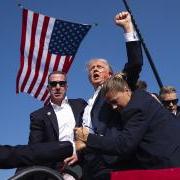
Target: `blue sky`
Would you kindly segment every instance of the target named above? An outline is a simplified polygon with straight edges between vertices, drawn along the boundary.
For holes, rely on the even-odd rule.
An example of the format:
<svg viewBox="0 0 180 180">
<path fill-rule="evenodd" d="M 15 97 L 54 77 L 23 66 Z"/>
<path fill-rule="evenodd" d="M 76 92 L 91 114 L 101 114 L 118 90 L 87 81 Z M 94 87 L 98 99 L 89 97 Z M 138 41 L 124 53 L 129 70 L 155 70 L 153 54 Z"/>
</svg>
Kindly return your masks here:
<svg viewBox="0 0 180 180">
<path fill-rule="evenodd" d="M 42 0 L 27 0 L 25 1 L 20 1 L 24 7 L 60 19 L 90 24 L 98 23 L 98 27 L 93 27 L 83 41 L 74 60 L 68 76 L 69 87 L 68 92 L 68 97 L 73 98 L 80 97 L 87 99 L 94 92 L 88 81 L 87 74 L 85 66 L 88 60 L 94 57 L 101 57 L 107 59 L 112 65 L 114 71 L 121 71 L 126 60 L 126 55 L 124 39 L 122 30 L 114 24 L 113 18 L 119 11 L 126 10 L 121 0 L 106 1 L 102 0 L 75 0 Z M 41 107 L 43 104 L 37 100 L 26 94 L 15 94 L 15 88 L 16 76 L 19 66 L 19 59 L 20 55 L 19 51 L 21 34 L 21 10 L 17 5 L 17 1 L 7 0 L 1 1 L 0 10 L 1 23 L 0 30 L 0 49 L 1 55 L 0 68 L 1 66 L 0 77 L 1 91 L 0 96 L 1 102 L 0 135 L 0 143 L 13 145 L 18 144 L 26 144 L 28 140 L 29 128 L 29 114 L 33 111 Z M 180 48 L 179 44 L 180 40 L 180 13 L 179 9 L 180 5 L 180 0 L 153 0 L 149 1 L 143 0 L 129 0 L 128 2 L 132 10 L 137 23 L 152 57 L 164 85 L 174 85 L 180 92 L 180 84 L 178 80 L 180 63 Z M 149 91 L 154 92 L 158 92 L 159 88 L 153 74 L 145 55 L 144 56 L 144 65 L 140 79 L 145 80 L 148 84 Z M 14 170 L 0 170 L 0 179 L 6 179 L 14 174 Z"/>
</svg>

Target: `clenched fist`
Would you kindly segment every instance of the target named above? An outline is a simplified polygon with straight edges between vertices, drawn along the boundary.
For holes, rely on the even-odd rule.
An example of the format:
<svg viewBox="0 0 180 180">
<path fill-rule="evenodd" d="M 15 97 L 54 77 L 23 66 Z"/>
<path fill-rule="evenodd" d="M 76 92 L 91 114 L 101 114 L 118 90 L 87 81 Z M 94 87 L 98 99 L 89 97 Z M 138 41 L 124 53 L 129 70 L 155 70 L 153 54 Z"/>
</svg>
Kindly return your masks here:
<svg viewBox="0 0 180 180">
<path fill-rule="evenodd" d="M 133 24 L 131 19 L 131 15 L 127 12 L 122 12 L 118 13 L 115 17 L 115 23 L 119 26 L 120 26 L 124 29 L 125 33 L 133 32 L 134 30 Z"/>
</svg>

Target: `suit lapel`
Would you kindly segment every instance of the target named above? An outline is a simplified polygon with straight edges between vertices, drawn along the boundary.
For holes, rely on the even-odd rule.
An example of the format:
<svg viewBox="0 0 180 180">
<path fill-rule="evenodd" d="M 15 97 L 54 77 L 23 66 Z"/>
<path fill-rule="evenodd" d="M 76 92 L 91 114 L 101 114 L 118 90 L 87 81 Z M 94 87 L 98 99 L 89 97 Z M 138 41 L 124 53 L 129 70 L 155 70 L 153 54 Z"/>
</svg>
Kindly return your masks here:
<svg viewBox="0 0 180 180">
<path fill-rule="evenodd" d="M 79 113 L 79 108 L 77 107 L 79 107 L 77 102 L 72 99 L 68 99 L 68 102 L 71 107 L 75 120 L 76 124 L 76 126 L 79 126 L 79 122 L 80 124 L 79 119 L 79 115 L 78 111 Z"/>
<path fill-rule="evenodd" d="M 101 94 L 101 93 L 100 91 L 94 102 L 91 112 L 91 117 L 97 116 L 95 115 L 100 113 L 99 112 L 101 108 L 103 103 L 104 103 L 104 99 Z M 91 119 L 92 123 L 95 123 L 98 121 L 96 119 L 95 122 L 93 122 L 94 120 L 94 118 Z"/>
<path fill-rule="evenodd" d="M 50 121 L 51 122 L 54 129 L 57 135 L 58 138 L 59 136 L 59 130 L 57 118 L 52 106 L 51 105 L 52 104 L 47 105 L 45 108 L 45 112 L 47 117 Z"/>
<path fill-rule="evenodd" d="M 101 90 L 95 100 L 93 107 L 91 111 L 91 117 L 92 127 L 100 134 L 105 134 L 107 124 L 106 123 L 106 107 L 105 100 L 101 93 Z"/>
</svg>

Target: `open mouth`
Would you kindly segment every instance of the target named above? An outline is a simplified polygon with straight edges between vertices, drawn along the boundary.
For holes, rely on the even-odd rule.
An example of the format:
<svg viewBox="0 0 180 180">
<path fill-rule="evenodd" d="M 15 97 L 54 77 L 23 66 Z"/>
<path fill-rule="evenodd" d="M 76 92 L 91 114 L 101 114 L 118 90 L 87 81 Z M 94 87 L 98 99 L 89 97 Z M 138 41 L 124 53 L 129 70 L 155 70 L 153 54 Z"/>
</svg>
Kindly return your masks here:
<svg viewBox="0 0 180 180">
<path fill-rule="evenodd" d="M 100 77 L 100 75 L 96 73 L 97 74 L 93 74 L 93 78 L 96 79 Z"/>
</svg>

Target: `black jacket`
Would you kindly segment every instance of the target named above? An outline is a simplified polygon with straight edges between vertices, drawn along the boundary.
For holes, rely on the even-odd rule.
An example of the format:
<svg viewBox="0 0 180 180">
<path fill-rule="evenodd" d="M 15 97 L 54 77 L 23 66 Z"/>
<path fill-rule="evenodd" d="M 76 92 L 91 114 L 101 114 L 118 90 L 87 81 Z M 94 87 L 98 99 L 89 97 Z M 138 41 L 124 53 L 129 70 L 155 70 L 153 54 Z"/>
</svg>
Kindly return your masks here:
<svg viewBox="0 0 180 180">
<path fill-rule="evenodd" d="M 119 156 L 119 169 L 135 169 L 139 168 L 148 169 L 160 168 L 175 167 L 180 167 L 180 143 L 179 139 L 180 135 L 180 121 L 171 113 L 166 109 L 159 103 L 148 93 L 144 91 L 140 90 L 136 90 L 133 94 L 130 101 L 126 107 L 122 110 L 121 115 L 121 119 L 118 120 L 123 124 L 123 128 L 117 135 L 113 136 L 99 136 L 90 134 L 88 138 L 88 146 L 99 152 Z"/>
<path fill-rule="evenodd" d="M 12 168 L 25 166 L 42 165 L 43 163 L 52 162 L 57 162 L 62 160 L 67 157 L 71 156 L 73 151 L 72 144 L 69 142 L 63 141 L 65 142 L 60 142 L 55 142 L 43 143 L 39 143 L 32 145 L 20 145 L 14 146 L 4 145 L 0 145 L 0 167 L 1 169 L 8 168 Z"/>
</svg>

